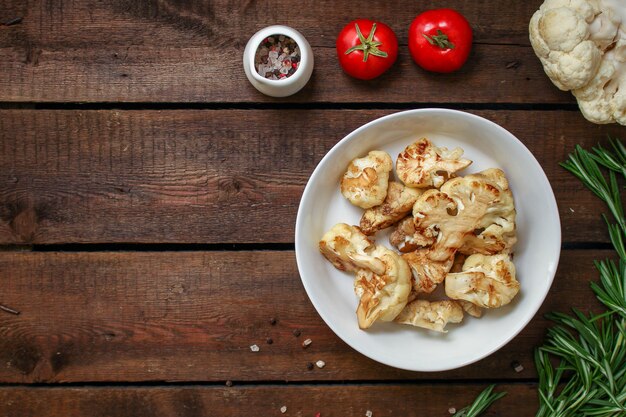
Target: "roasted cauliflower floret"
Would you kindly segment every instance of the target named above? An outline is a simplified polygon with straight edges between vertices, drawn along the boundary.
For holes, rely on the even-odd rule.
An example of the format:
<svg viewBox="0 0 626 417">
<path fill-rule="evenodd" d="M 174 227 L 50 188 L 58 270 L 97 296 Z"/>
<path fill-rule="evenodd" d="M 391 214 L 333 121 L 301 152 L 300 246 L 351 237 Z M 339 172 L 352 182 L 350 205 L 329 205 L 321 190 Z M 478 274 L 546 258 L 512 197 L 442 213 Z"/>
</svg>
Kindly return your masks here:
<svg viewBox="0 0 626 417">
<path fill-rule="evenodd" d="M 365 268 L 379 274 L 385 273 L 385 264 L 371 255 L 371 253 L 375 248 L 374 243 L 356 227 L 348 225 L 344 223 L 338 223 L 326 232 L 319 243 L 320 252 L 338 269 L 344 271 L 355 271 Z"/>
<path fill-rule="evenodd" d="M 384 271 L 378 273 L 368 269 L 361 269 L 357 271 L 354 283 L 355 292 L 360 299 L 357 311 L 358 324 L 361 329 L 368 329 L 376 320 L 391 321 L 400 313 L 407 303 L 411 287 L 410 279 L 411 273 L 407 263 L 399 255 L 383 246 L 378 246 L 370 255 L 384 264 Z"/>
<path fill-rule="evenodd" d="M 428 138 L 422 138 L 410 145 L 402 152 L 398 156 L 396 163 L 396 172 L 401 181 L 409 187 L 423 188 L 430 187 L 434 187 L 438 188 L 449 178 L 455 173 L 465 168 L 473 162 L 462 158 L 463 151 L 460 147 L 450 150 L 444 147 L 438 147 L 432 144 Z"/>
<path fill-rule="evenodd" d="M 402 258 L 407 261 L 411 270 L 413 280 L 412 281 L 413 290 L 417 293 L 431 293 L 445 278 L 453 264 L 453 256 L 444 261 L 434 261 L 429 258 L 429 249 L 420 249 L 413 252 L 403 254 Z"/>
<path fill-rule="evenodd" d="M 445 282 L 445 291 L 447 296 L 456 300 L 464 300 L 484 308 L 496 308 L 510 303 L 519 291 L 520 287 L 519 283 L 516 279 L 515 267 L 508 252 L 494 255 L 485 255 L 477 254 L 469 256 L 463 266 L 463 271 L 459 273 L 448 273 Z"/>
<path fill-rule="evenodd" d="M 412 325 L 418 327 L 434 330 L 440 332 L 448 332 L 443 328 L 449 323 L 460 323 L 463 318 L 463 311 L 457 302 L 450 300 L 435 301 L 431 302 L 418 299 L 408 304 L 396 318 L 395 321 L 399 323 Z"/>
<path fill-rule="evenodd" d="M 458 235 L 465 232 L 466 226 L 462 225 L 457 225 L 455 216 L 458 212 L 456 202 L 444 193 L 438 190 L 428 190 L 418 199 L 413 208 L 413 213 L 415 234 L 412 238 L 414 242 L 418 242 L 425 246 L 436 248 L 433 252 L 435 256 L 434 260 L 445 260 L 453 256 L 458 249 L 458 247 L 453 247 L 452 243 L 457 243 L 459 247 L 462 243 L 457 241 Z M 455 239 L 448 238 L 442 241 L 444 234 L 449 235 Z M 443 233 L 440 228 L 445 228 Z M 448 240 L 452 241 L 449 245 Z"/>
<path fill-rule="evenodd" d="M 364 213 L 360 221 L 360 229 L 367 235 L 371 235 L 396 223 L 411 212 L 413 206 L 417 199 L 422 194 L 421 190 L 406 187 L 398 182 L 390 181 L 389 184 L 386 198 L 382 204 L 368 209 Z"/>
<path fill-rule="evenodd" d="M 468 200 L 473 205 L 486 203 L 484 213 L 480 218 L 471 234 L 465 235 L 464 244 L 458 249 L 462 253 L 468 255 L 476 253 L 487 254 L 493 254 L 511 248 L 516 242 L 516 234 L 515 221 L 516 213 L 512 194 L 503 171 L 499 169 L 488 169 L 470 177 L 470 181 L 464 180 L 452 181 L 445 185 L 444 191 L 456 201 L 458 207 L 465 209 L 468 205 Z M 474 179 L 480 180 L 484 178 L 486 187 L 493 186 L 497 191 L 498 196 L 496 200 L 481 200 L 476 198 L 476 192 L 470 189 L 474 186 Z"/>
<path fill-rule="evenodd" d="M 466 254 L 480 253 L 485 254 L 493 254 L 509 248 L 515 243 L 515 210 L 512 196 L 502 170 L 490 169 L 480 173 L 452 179 L 448 181 L 438 190 L 428 190 L 418 199 L 413 209 L 416 233 L 422 238 L 433 242 L 428 255 L 432 261 L 448 261 L 458 250 Z"/>
<path fill-rule="evenodd" d="M 341 181 L 341 193 L 353 204 L 359 207 L 366 209 L 382 204 L 387 194 L 389 178 L 389 174 L 393 167 L 392 159 L 386 152 L 380 151 L 370 151 L 368 155 L 362 158 L 357 158 L 351 161 Z"/>
<path fill-rule="evenodd" d="M 468 301 L 462 300 L 455 300 L 462 308 L 465 312 L 472 316 L 476 318 L 480 318 L 482 315 L 482 309 L 478 306 Z"/>
<path fill-rule="evenodd" d="M 395 247 L 401 252 L 406 253 L 414 251 L 422 247 L 430 245 L 435 240 L 431 239 L 427 239 L 421 234 L 416 233 L 414 220 L 412 216 L 409 216 L 400 221 L 395 229 L 391 234 L 389 238 L 390 244 Z"/>
</svg>

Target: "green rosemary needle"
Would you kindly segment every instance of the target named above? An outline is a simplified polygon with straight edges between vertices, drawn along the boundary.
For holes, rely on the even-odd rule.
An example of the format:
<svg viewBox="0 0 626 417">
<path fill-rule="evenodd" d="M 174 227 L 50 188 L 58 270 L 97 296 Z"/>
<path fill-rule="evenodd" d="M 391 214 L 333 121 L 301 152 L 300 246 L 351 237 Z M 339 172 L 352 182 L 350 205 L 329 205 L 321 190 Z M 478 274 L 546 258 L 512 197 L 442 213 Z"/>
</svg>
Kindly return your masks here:
<svg viewBox="0 0 626 417">
<path fill-rule="evenodd" d="M 453 415 L 453 417 L 475 417 L 479 416 L 485 412 L 494 402 L 506 395 L 506 392 L 494 393 L 493 392 L 495 385 L 490 385 L 478 395 L 471 405 L 463 408 Z"/>
</svg>

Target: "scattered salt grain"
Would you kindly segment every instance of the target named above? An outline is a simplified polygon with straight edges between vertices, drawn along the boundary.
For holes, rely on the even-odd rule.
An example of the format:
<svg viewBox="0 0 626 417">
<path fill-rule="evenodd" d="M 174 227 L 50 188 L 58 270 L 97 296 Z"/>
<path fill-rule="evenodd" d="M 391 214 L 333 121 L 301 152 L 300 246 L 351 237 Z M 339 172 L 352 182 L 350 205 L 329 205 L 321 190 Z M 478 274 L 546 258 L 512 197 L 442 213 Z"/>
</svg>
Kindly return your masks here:
<svg viewBox="0 0 626 417">
<path fill-rule="evenodd" d="M 325 365 L 326 365 L 324 361 L 320 360 L 319 359 L 316 363 L 316 366 L 321 369 L 322 367 L 323 369 Z"/>
<path fill-rule="evenodd" d="M 312 344 L 312 340 L 309 338 L 310 339 L 306 339 L 302 344 L 302 347 L 305 348 L 306 348 L 310 345 Z"/>
<path fill-rule="evenodd" d="M 373 415 L 372 411 L 371 410 L 367 410 L 365 414 L 366 417 L 372 417 Z"/>
<path fill-rule="evenodd" d="M 254 344 L 250 346 L 250 350 L 253 352 L 258 352 L 260 349 L 258 345 Z"/>
<path fill-rule="evenodd" d="M 518 373 L 522 372 L 524 369 L 523 365 L 522 365 L 518 363 L 514 368 L 514 370 Z"/>
<path fill-rule="evenodd" d="M 282 414 L 286 413 L 287 409 L 287 407 L 286 406 L 282 406 L 280 409 L 281 413 L 284 413 Z"/>
<path fill-rule="evenodd" d="M 448 412 L 452 415 L 456 413 L 456 408 L 452 407 L 451 406 L 448 410 Z"/>
</svg>

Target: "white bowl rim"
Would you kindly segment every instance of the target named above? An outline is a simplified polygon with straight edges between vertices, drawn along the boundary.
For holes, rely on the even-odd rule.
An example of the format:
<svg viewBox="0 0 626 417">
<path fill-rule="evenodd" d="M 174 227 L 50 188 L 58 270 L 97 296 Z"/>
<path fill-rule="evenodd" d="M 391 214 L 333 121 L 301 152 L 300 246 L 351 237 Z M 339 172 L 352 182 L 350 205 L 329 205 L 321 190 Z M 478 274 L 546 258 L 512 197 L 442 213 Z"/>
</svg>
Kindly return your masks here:
<svg viewBox="0 0 626 417">
<path fill-rule="evenodd" d="M 557 221 L 556 226 L 558 230 L 558 239 L 552 247 L 556 248 L 555 264 L 558 268 L 560 258 L 562 241 L 560 219 L 558 208 L 552 187 L 540 164 L 530 151 L 515 135 L 496 123 L 483 117 L 467 112 L 453 109 L 441 108 L 422 108 L 402 111 L 383 116 L 373 120 L 352 131 L 333 146 L 319 162 L 308 180 L 299 203 L 295 228 L 295 248 L 296 260 L 300 277 L 308 297 L 319 315 L 335 334 L 353 349 L 371 359 L 392 367 L 411 371 L 430 372 L 446 371 L 463 367 L 481 360 L 502 348 L 517 336 L 528 324 L 532 320 L 543 304 L 552 285 L 556 272 L 556 268 L 550 276 L 548 284 L 545 291 L 541 296 L 536 310 L 523 321 L 520 321 L 516 329 L 493 348 L 475 357 L 451 366 L 433 366 L 428 368 L 400 366 L 384 359 L 373 358 L 341 334 L 333 323 L 332 319 L 325 314 L 319 307 L 319 302 L 311 296 L 312 290 L 302 276 L 302 262 L 300 253 L 305 250 L 301 245 L 299 236 L 303 233 L 303 206 L 302 202 L 309 198 L 309 184 L 317 175 L 326 160 L 346 143 L 373 124 L 386 120 L 405 117 L 410 114 L 451 114 L 485 122 L 503 133 L 519 145 L 521 150 L 526 153 L 530 160 L 540 172 L 545 185 L 550 192 L 549 197 L 552 214 Z"/>
</svg>

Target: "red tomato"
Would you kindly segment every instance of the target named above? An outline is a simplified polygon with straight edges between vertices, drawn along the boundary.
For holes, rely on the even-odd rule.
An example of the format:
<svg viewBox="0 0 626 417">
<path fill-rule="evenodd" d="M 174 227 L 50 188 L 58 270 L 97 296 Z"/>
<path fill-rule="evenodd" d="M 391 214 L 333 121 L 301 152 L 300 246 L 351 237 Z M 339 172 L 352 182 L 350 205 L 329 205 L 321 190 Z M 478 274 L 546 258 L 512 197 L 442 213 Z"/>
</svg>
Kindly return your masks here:
<svg viewBox="0 0 626 417">
<path fill-rule="evenodd" d="M 472 29 L 466 18 L 456 11 L 451 9 L 436 9 L 423 12 L 414 19 L 409 29 L 409 49 L 414 61 L 421 67 L 429 71 L 447 73 L 455 71 L 462 67 L 470 54 L 472 43 Z"/>
<path fill-rule="evenodd" d="M 338 35 L 336 42 L 337 53 L 340 64 L 345 72 L 349 75 L 359 79 L 368 80 L 379 76 L 389 69 L 396 60 L 398 49 L 397 37 L 390 27 L 382 23 L 364 19 L 357 19 L 347 24 Z"/>
</svg>

